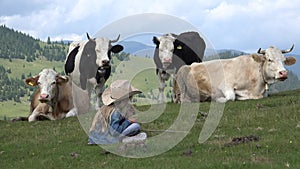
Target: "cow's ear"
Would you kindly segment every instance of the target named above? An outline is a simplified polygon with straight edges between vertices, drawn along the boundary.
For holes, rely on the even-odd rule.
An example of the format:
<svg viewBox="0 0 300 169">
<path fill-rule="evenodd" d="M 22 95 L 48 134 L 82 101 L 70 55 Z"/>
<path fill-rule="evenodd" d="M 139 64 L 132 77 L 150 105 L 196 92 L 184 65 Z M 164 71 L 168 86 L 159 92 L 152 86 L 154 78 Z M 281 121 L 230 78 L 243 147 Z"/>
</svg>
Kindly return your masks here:
<svg viewBox="0 0 300 169">
<path fill-rule="evenodd" d="M 157 48 L 158 47 L 160 43 L 159 39 L 155 36 L 153 36 L 153 43 L 156 44 Z"/>
<path fill-rule="evenodd" d="M 39 76 L 34 76 L 36 77 L 32 77 L 25 79 L 25 83 L 30 86 L 34 86 L 38 85 L 38 82 Z"/>
<path fill-rule="evenodd" d="M 66 76 L 64 76 L 58 75 L 56 79 L 57 84 L 60 84 L 65 83 L 69 81 L 69 78 Z"/>
<path fill-rule="evenodd" d="M 259 63 L 264 61 L 264 58 L 256 54 L 252 54 L 251 57 L 252 57 L 254 61 L 259 62 Z"/>
<path fill-rule="evenodd" d="M 114 53 L 118 53 L 122 51 L 124 49 L 122 45 L 114 45 L 113 47 L 112 45 L 111 51 Z"/>
<path fill-rule="evenodd" d="M 183 46 L 182 45 L 179 41 L 179 40 L 176 39 L 174 42 L 174 49 L 181 50 L 182 50 Z"/>
<path fill-rule="evenodd" d="M 293 57 L 286 57 L 286 60 L 284 61 L 285 65 L 289 65 L 287 66 L 292 65 L 296 63 L 296 59 Z"/>
</svg>

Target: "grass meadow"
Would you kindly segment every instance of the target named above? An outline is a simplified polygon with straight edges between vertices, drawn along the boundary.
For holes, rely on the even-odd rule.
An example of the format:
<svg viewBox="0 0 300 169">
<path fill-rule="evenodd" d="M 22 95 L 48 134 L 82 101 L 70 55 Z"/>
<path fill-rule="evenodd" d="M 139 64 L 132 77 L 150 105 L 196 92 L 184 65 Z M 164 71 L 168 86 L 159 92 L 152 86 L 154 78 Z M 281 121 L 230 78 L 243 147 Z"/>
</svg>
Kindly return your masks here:
<svg viewBox="0 0 300 169">
<path fill-rule="evenodd" d="M 226 103 L 221 121 L 216 129 L 208 140 L 202 144 L 198 143 L 199 134 L 205 122 L 210 103 L 201 103 L 194 126 L 182 141 L 168 151 L 156 156 L 145 158 L 134 158 L 122 157 L 112 153 L 106 153 L 104 149 L 99 146 L 93 146 L 87 145 L 87 135 L 79 122 L 78 118 L 74 117 L 56 121 L 42 121 L 30 123 L 26 122 L 20 122 L 0 121 L 0 168 L 6 169 L 13 168 L 98 168 L 203 168 L 207 169 L 224 168 L 245 168 L 267 169 L 300 168 L 300 90 L 272 94 L 270 97 L 258 100 L 238 101 Z M 168 102 L 163 112 L 158 118 L 151 122 L 142 124 L 142 128 L 147 134 L 149 138 L 159 134 L 157 131 L 163 130 L 169 127 L 176 119 L 181 105 Z M 255 136 L 259 138 L 258 140 L 245 142 L 234 142 L 235 144 L 227 144 L 232 143 L 234 138 L 244 138 L 248 136 Z M 145 111 L 149 109 L 149 105 L 135 107 L 140 111 Z"/>
</svg>

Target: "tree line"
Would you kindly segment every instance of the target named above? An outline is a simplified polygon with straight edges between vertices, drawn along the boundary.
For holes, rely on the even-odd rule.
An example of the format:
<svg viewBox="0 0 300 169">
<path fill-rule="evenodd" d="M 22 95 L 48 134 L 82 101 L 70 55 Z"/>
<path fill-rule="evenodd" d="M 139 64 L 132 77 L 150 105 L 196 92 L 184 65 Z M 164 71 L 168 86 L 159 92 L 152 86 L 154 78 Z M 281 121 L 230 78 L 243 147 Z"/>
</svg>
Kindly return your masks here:
<svg viewBox="0 0 300 169">
<path fill-rule="evenodd" d="M 64 44 L 63 41 L 59 42 L 48 42 L 46 43 L 32 37 L 31 36 L 7 27 L 4 25 L 0 25 L 0 58 L 7 59 L 26 59 L 27 62 L 33 62 L 38 58 L 42 56 L 46 58 L 47 60 L 52 61 L 64 61 L 68 46 L 68 44 Z"/>
<path fill-rule="evenodd" d="M 0 65 L 0 101 L 5 101 L 12 100 L 16 102 L 21 102 L 20 99 L 20 98 L 25 96 L 26 95 L 30 95 L 30 91 L 34 90 L 33 89 L 33 88 L 26 87 L 24 84 L 24 82 L 25 76 L 24 79 L 14 78 L 9 78 L 9 69 L 5 69 L 3 65 Z"/>
</svg>

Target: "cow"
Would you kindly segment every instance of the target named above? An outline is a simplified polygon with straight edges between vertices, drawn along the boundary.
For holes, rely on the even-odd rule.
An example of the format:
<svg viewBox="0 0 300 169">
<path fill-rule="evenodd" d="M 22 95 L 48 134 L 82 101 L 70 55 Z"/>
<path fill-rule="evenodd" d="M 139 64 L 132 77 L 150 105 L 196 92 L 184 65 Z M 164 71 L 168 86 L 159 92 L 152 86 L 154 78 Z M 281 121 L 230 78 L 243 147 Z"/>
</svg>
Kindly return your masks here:
<svg viewBox="0 0 300 169">
<path fill-rule="evenodd" d="M 30 105 L 30 114 L 27 118 L 21 117 L 12 120 L 27 120 L 31 122 L 39 120 L 46 120 L 44 119 L 56 120 L 77 115 L 77 110 L 73 104 L 72 89 L 72 83 L 67 76 L 63 76 L 58 74 L 57 72 L 52 69 L 43 69 L 38 75 L 25 79 L 25 83 L 30 86 L 38 86 L 38 89 L 34 93 Z"/>
<path fill-rule="evenodd" d="M 189 65 L 195 62 L 202 62 L 206 45 L 203 39 L 200 37 L 199 33 L 191 31 L 192 32 L 184 32 L 178 35 L 169 33 L 161 36 L 159 39 L 155 35 L 153 38 L 153 42 L 156 46 L 154 53 L 154 60 L 156 67 L 156 73 L 159 79 L 159 91 L 158 102 L 163 103 L 165 99 L 164 92 L 165 86 L 165 82 L 169 79 L 171 75 L 175 75 L 181 66 L 185 65 Z"/>
<path fill-rule="evenodd" d="M 111 73 L 111 64 L 110 66 L 111 53 L 120 53 L 123 49 L 123 45 L 111 45 L 120 39 L 120 35 L 114 40 L 110 40 L 104 37 L 95 38 L 91 38 L 87 32 L 87 38 L 88 40 L 76 42 L 72 42 L 69 47 L 69 50 L 66 58 L 64 67 L 65 69 L 65 73 L 71 77 L 73 82 L 83 90 L 87 90 L 91 100 L 92 94 L 96 94 L 96 110 L 100 107 L 102 88 L 109 77 Z"/>
<path fill-rule="evenodd" d="M 272 46 L 264 50 L 259 49 L 258 54 L 244 55 L 230 59 L 213 60 L 200 63 L 195 63 L 181 67 L 176 76 L 176 83 L 174 84 L 175 102 L 188 102 L 211 101 L 224 102 L 237 100 L 258 99 L 263 98 L 265 92 L 268 86 L 278 81 L 285 81 L 288 77 L 288 72 L 283 65 L 292 65 L 296 63 L 296 59 L 293 57 L 286 57 L 282 54 L 290 52 L 293 50 L 294 44 L 289 50 L 280 50 L 277 48 Z"/>
</svg>

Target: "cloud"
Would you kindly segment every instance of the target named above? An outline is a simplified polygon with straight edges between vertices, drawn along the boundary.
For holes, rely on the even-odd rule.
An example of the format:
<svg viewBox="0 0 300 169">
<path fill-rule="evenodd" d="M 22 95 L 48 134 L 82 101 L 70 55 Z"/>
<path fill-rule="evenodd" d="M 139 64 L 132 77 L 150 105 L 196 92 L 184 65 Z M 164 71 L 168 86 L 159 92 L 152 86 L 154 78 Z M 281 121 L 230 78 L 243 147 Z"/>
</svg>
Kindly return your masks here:
<svg viewBox="0 0 300 169">
<path fill-rule="evenodd" d="M 110 9 L 110 4 L 112 4 L 112 0 L 99 1 L 95 0 L 88 0 L 90 1 L 83 0 L 79 0 L 77 2 L 75 1 L 74 6 L 71 10 L 70 8 L 70 12 L 67 12 L 66 17 L 67 15 L 66 22 L 66 23 L 80 21 L 91 18 L 93 18 L 96 16 L 100 16 L 102 15 L 97 15 L 102 13 L 106 10 L 104 9 Z M 101 19 L 100 17 L 99 19 Z"/>
<path fill-rule="evenodd" d="M 27 15 L 34 11 L 45 8 L 47 6 L 53 1 L 49 0 L 38 1 L 38 0 L 33 1 L 15 0 L 1 0 L 0 3 L 0 16 L 7 15 L 5 16 L 18 15 Z"/>
<path fill-rule="evenodd" d="M 267 47 L 271 45 L 282 47 L 287 47 L 294 43 L 300 44 L 299 38 L 295 38 L 295 36 L 300 36 L 299 32 L 300 26 L 300 19 L 298 9 L 295 7 L 300 5 L 299 1 L 296 1 L 287 3 L 284 1 L 265 1 L 256 0 L 240 3 L 235 3 L 223 2 L 216 7 L 205 11 L 205 21 L 202 27 L 206 32 L 206 34 L 218 48 L 229 48 L 252 51 L 260 47 Z"/>
<path fill-rule="evenodd" d="M 253 51 L 260 47 L 264 48 L 273 45 L 283 48 L 289 47 L 293 43 L 295 43 L 295 51 L 300 43 L 300 39 L 295 37 L 300 37 L 300 12 L 298 8 L 300 5 L 300 1 L 294 0 L 248 0 L 244 1 L 234 0 L 216 0 L 212 1 L 202 0 L 196 0 L 188 2 L 181 0 L 168 1 L 150 0 L 146 0 L 142 1 L 138 0 L 107 0 L 103 1 L 91 0 L 69 0 L 65 1 L 57 0 L 48 0 L 44 1 L 34 0 L 23 1 L 19 0 L 14 1 L 2 0 L 0 3 L 0 23 L 29 34 L 45 41 L 49 35 L 52 39 L 77 40 L 81 37 L 85 40 L 85 32 L 89 32 L 92 36 L 107 25 L 115 21 L 131 15 L 146 13 L 157 13 L 169 15 L 183 19 L 195 26 L 217 48 L 229 48 L 249 51 Z M 136 25 L 133 23 L 125 26 L 133 29 Z M 147 20 L 141 20 L 140 23 L 147 24 Z"/>
</svg>

